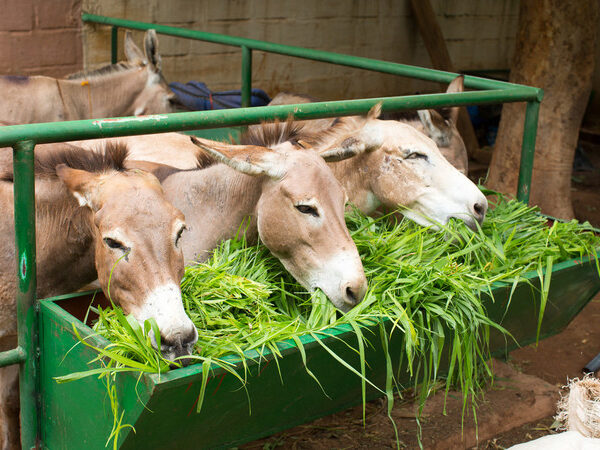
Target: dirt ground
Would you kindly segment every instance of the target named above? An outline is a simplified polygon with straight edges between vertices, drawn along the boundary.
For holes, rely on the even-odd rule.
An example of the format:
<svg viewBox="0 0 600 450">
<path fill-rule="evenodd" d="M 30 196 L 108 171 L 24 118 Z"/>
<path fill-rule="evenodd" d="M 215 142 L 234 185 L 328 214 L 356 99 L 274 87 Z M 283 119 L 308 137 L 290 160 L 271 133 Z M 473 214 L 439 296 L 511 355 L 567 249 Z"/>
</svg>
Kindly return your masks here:
<svg viewBox="0 0 600 450">
<path fill-rule="evenodd" d="M 466 418 L 461 432 L 462 405 L 458 393 L 450 393 L 446 406 L 446 415 L 443 414 L 443 395 L 437 395 L 428 401 L 421 423 L 423 449 L 458 449 L 462 448 L 501 449 L 555 432 L 553 428 L 555 407 L 562 386 L 566 384 L 568 378 L 580 377 L 584 366 L 600 352 L 600 295 L 597 295 L 562 333 L 540 342 L 538 346 L 529 346 L 512 352 L 507 363 L 494 361 L 495 382 L 478 402 L 476 427 L 470 414 Z M 386 403 L 382 398 L 366 404 L 366 424 L 362 424 L 362 407 L 356 407 L 283 432 L 265 439 L 244 445 L 244 449 L 375 449 L 393 448 L 397 446 L 394 430 L 388 417 Z M 596 227 L 600 227 L 600 140 L 592 136 L 591 141 L 583 141 L 581 145 L 585 155 L 595 168 L 594 170 L 581 170 L 574 172 L 572 190 L 575 215 L 581 221 L 587 220 Z M 418 429 L 414 412 L 415 405 L 408 400 L 397 399 L 391 414 L 398 429 L 399 447 L 408 449 L 419 448 L 417 437 Z"/>
<path fill-rule="evenodd" d="M 462 434 L 461 429 L 462 405 L 458 393 L 450 393 L 446 406 L 447 414 L 443 415 L 443 395 L 437 395 L 428 401 L 421 423 L 423 449 L 458 449 L 463 448 L 500 449 L 553 433 L 555 407 L 562 386 L 566 384 L 568 378 L 581 377 L 581 370 L 600 350 L 600 295 L 597 295 L 562 333 L 540 342 L 538 346 L 529 346 L 512 352 L 507 364 L 495 360 L 495 383 L 479 402 L 477 415 L 479 424 L 475 427 L 471 416 L 466 417 Z M 368 403 L 366 409 L 366 423 L 363 428 L 361 407 L 356 407 L 294 428 L 262 440 L 245 445 L 245 449 L 373 449 L 396 448 L 395 434 L 386 410 L 386 403 L 382 398 Z M 399 448 L 418 449 L 414 404 L 397 398 L 392 413 L 399 432 Z"/>
</svg>

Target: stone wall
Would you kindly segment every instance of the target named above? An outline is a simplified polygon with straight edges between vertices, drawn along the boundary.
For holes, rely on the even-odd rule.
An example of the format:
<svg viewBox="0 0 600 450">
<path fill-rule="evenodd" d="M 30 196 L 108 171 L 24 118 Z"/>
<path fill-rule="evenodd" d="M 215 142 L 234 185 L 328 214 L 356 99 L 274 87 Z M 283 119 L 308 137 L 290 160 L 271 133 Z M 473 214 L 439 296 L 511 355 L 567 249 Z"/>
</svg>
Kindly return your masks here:
<svg viewBox="0 0 600 450">
<path fill-rule="evenodd" d="M 83 66 L 83 60 L 81 30 L 81 0 L 0 0 L 0 74 L 30 75 L 35 74 L 58 76 L 81 70 Z"/>
<path fill-rule="evenodd" d="M 287 0 L 219 1 L 175 0 L 169 1 L 147 0 L 83 0 L 83 10 L 91 13 L 170 25 L 337 52 L 421 66 L 430 67 L 430 60 L 412 17 L 408 0 Z M 432 0 L 433 6 L 445 36 L 451 57 L 458 70 L 507 69 L 510 65 L 517 23 L 518 0 Z M 325 99 L 351 98 L 421 92 L 439 89 L 435 84 L 412 80 L 255 51 L 253 55 L 253 85 L 264 89 L 270 94 L 285 90 L 310 94 Z M 170 81 L 202 80 L 213 90 L 239 89 L 241 65 L 240 49 L 164 36 L 159 36 L 165 77 Z M 86 68 L 93 68 L 110 60 L 110 31 L 106 26 L 84 25 L 84 59 Z M 142 43 L 142 33 L 134 33 L 137 43 Z"/>
</svg>

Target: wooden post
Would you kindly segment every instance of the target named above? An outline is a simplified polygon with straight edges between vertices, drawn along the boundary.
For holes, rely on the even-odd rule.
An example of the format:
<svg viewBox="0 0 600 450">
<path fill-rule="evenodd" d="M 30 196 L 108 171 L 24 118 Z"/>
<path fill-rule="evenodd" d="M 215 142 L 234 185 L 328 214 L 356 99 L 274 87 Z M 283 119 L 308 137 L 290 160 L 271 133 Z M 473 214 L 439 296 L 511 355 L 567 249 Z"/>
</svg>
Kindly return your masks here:
<svg viewBox="0 0 600 450">
<path fill-rule="evenodd" d="M 411 5 L 419 30 L 431 59 L 433 68 L 451 72 L 455 71 L 446 46 L 444 37 L 436 18 L 435 13 L 429 0 L 411 0 Z M 479 147 L 478 142 L 471 121 L 465 108 L 460 108 L 458 120 L 456 124 L 465 144 L 469 156 L 473 157 L 478 153 Z"/>
</svg>

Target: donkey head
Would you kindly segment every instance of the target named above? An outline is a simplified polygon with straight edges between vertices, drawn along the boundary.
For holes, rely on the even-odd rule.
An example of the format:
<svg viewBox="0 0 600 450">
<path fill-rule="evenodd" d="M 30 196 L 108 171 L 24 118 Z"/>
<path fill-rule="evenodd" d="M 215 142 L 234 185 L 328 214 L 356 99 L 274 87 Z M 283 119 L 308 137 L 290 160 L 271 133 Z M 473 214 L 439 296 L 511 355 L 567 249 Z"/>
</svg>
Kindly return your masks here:
<svg viewBox="0 0 600 450">
<path fill-rule="evenodd" d="M 192 138 L 193 142 L 221 162 L 244 174 L 263 178 L 262 193 L 256 207 L 258 232 L 261 240 L 300 284 L 309 290 L 320 288 L 338 309 L 347 311 L 363 299 L 367 288 L 367 282 L 357 249 L 349 234 L 344 218 L 346 196 L 344 190 L 324 161 L 317 153 L 310 150 L 298 151 L 288 141 L 270 148 L 251 145 L 231 145 L 200 139 Z M 353 156 L 348 151 L 344 157 Z"/>
<path fill-rule="evenodd" d="M 367 149 L 360 161 L 361 180 L 368 190 L 367 201 L 357 202 L 357 206 L 366 213 L 371 213 L 381 204 L 389 208 L 404 207 L 403 214 L 418 223 L 424 225 L 444 224 L 451 218 L 459 218 L 472 228 L 476 227 L 475 222 L 482 223 L 487 209 L 487 200 L 477 187 L 446 160 L 432 140 L 409 125 L 398 121 L 377 119 L 379 111 L 376 106 L 365 120 L 354 122 L 359 128 L 338 135 L 337 140 L 326 142 L 318 150 L 323 154 L 330 154 L 343 150 L 347 151 Z M 336 171 L 339 179 L 353 179 L 355 168 L 348 165 Z"/>
<path fill-rule="evenodd" d="M 174 111 L 173 104 L 176 98 L 175 94 L 171 91 L 162 73 L 161 57 L 158 52 L 158 41 L 155 30 L 150 29 L 146 33 L 144 39 L 144 53 L 139 49 L 134 42 L 129 31 L 127 31 L 125 37 L 124 50 L 128 62 L 143 67 L 147 75 L 145 87 L 135 100 L 132 106 L 134 115 L 168 113 Z"/>
<path fill-rule="evenodd" d="M 154 176 L 140 170 L 96 173 L 71 168 L 61 163 L 56 169 L 56 173 L 83 207 L 89 208 L 93 216 L 93 232 L 95 236 L 95 263 L 99 281 L 104 292 L 120 304 L 126 314 L 132 314 L 143 326 L 144 320 L 155 318 L 161 332 L 161 352 L 168 359 L 190 354 L 198 336 L 195 327 L 184 311 L 179 285 L 184 273 L 183 256 L 179 243 L 185 224 L 183 214 L 168 202 L 158 181 Z M 153 332 L 151 338 L 156 347 Z"/>
<path fill-rule="evenodd" d="M 446 159 L 463 174 L 467 176 L 468 158 L 466 147 L 457 127 L 458 118 L 460 107 L 450 107 L 438 111 L 431 109 L 417 111 L 421 126 L 416 127 L 435 142 Z M 464 92 L 464 77 L 461 75 L 453 80 L 449 85 L 446 93 Z"/>
</svg>

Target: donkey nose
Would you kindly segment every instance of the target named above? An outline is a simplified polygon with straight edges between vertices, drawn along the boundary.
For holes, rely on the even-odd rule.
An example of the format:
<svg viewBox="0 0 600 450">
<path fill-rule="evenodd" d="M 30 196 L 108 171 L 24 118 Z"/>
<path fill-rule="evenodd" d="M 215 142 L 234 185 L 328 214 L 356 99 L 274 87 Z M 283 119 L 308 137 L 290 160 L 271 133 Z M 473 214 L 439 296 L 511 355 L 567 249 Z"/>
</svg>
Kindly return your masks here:
<svg viewBox="0 0 600 450">
<path fill-rule="evenodd" d="M 351 307 L 356 306 L 364 298 L 367 289 L 366 280 L 361 280 L 357 282 L 350 282 L 343 285 L 342 287 L 343 293 L 342 291 L 344 302 Z"/>
<path fill-rule="evenodd" d="M 480 223 L 478 224 L 482 224 L 487 210 L 487 202 L 476 202 L 473 206 L 473 215 L 475 219 Z"/>
<path fill-rule="evenodd" d="M 168 336 L 161 336 L 162 342 L 161 348 L 164 357 L 172 361 L 177 358 L 191 355 L 195 343 L 196 343 L 198 336 L 196 328 L 193 326 L 184 332 L 174 333 Z M 185 367 L 190 364 L 191 360 L 188 358 L 183 358 L 176 361 Z"/>
</svg>

